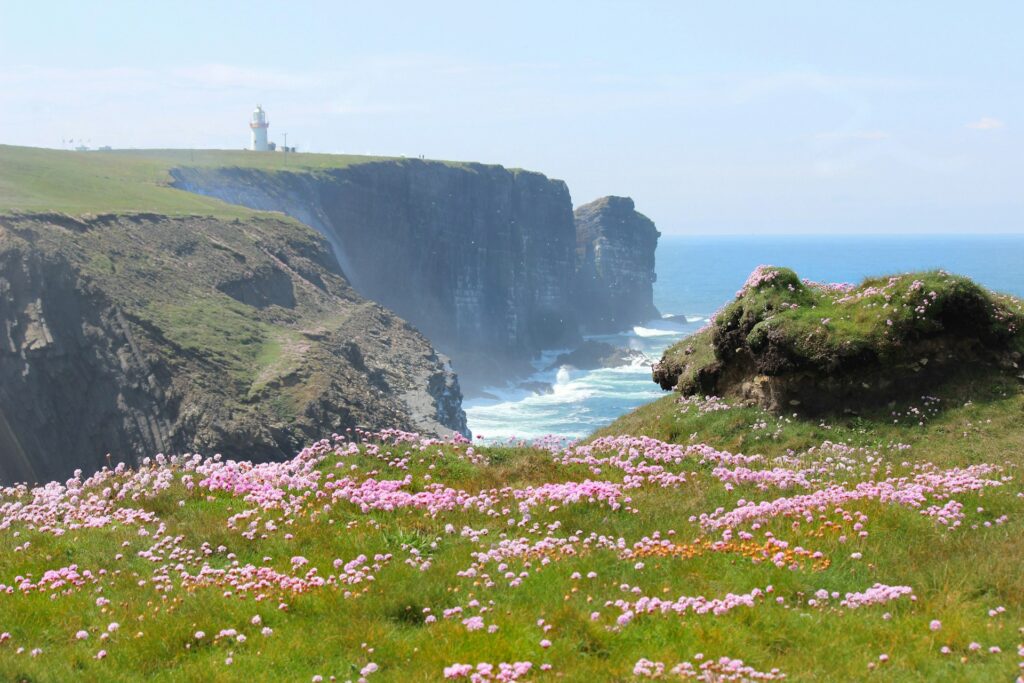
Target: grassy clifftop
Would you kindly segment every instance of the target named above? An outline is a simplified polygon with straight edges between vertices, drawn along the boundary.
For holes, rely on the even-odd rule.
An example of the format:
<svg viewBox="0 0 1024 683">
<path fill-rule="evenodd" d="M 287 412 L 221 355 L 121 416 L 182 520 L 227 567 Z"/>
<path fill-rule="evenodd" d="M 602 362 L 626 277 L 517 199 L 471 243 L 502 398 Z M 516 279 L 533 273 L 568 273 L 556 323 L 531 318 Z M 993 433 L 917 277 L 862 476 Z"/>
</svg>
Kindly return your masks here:
<svg viewBox="0 0 1024 683">
<path fill-rule="evenodd" d="M 356 164 L 399 159 L 384 157 L 299 153 L 261 153 L 227 150 L 124 150 L 80 152 L 0 145 L 0 213 L 21 212 L 61 212 L 76 215 L 86 213 L 145 212 L 169 215 L 206 215 L 220 217 L 252 216 L 251 210 L 170 187 L 170 169 L 180 167 L 239 167 L 265 170 L 318 171 L 343 168 Z"/>
</svg>

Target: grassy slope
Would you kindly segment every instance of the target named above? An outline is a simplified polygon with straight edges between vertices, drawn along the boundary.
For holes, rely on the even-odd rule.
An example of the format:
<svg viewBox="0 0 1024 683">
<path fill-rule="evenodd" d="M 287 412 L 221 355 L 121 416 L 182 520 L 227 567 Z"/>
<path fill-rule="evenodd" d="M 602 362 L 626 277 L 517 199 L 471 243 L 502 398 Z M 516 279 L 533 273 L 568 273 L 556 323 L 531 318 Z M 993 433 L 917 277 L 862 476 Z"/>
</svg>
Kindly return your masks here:
<svg viewBox="0 0 1024 683">
<path fill-rule="evenodd" d="M 766 500 L 802 492 L 741 485 L 730 491 L 694 458 L 670 469 L 691 472 L 680 490 L 647 485 L 632 494 L 634 513 L 597 503 L 535 508 L 527 528 L 507 526 L 515 504 L 498 504 L 498 516 L 458 511 L 430 515 L 411 509 L 363 513 L 351 504 L 300 506 L 302 513 L 264 512 L 292 535 L 250 541 L 227 527 L 226 518 L 253 506 L 227 493 L 186 492 L 179 483 L 151 498 L 123 504 L 155 511 L 182 548 L 227 547 L 209 558 L 211 566 L 229 566 L 228 551 L 239 560 L 288 572 L 289 558 L 300 554 L 327 576 L 333 559 L 391 552 L 396 559 L 347 599 L 335 588 L 288 596 L 270 590 L 265 601 L 224 596 L 221 588 L 160 592 L 139 583 L 161 565 L 134 555 L 154 542 L 129 524 L 69 532 L 59 538 L 18 525 L 21 535 L 0 533 L 0 581 L 69 564 L 121 572 L 101 584 L 51 600 L 48 593 L 0 597 L 0 631 L 11 631 L 13 640 L 0 646 L 0 676 L 23 673 L 35 680 L 129 680 L 143 673 L 155 680 L 310 679 L 316 674 L 354 680 L 370 660 L 381 666 L 371 681 L 438 680 L 442 668 L 456 662 L 530 661 L 549 664 L 563 680 L 630 680 L 633 664 L 642 657 L 673 663 L 696 655 L 740 657 L 761 671 L 777 666 L 793 680 L 1010 680 L 1017 668 L 1018 627 L 1024 624 L 1024 547 L 1019 542 L 1023 510 L 1017 471 L 1024 448 L 1024 398 L 1016 384 L 981 381 L 951 387 L 939 410 L 918 405 L 923 418 L 902 406 L 895 420 L 812 423 L 776 418 L 748 408 L 705 413 L 670 396 L 624 417 L 604 432 L 646 434 L 774 456 L 831 440 L 880 449 L 896 475 L 911 471 L 903 463 L 935 462 L 940 468 L 985 462 L 1006 465 L 1003 487 L 953 495 L 966 509 L 964 527 L 951 532 L 910 508 L 876 502 L 854 502 L 843 509 L 867 514 L 869 537 L 841 542 L 836 533 L 778 518 L 764 527 L 794 545 L 821 551 L 832 561 L 828 569 L 793 571 L 731 555 L 710 553 L 691 559 L 648 559 L 642 571 L 607 549 L 556 560 L 516 588 L 509 588 L 494 564 L 486 568 L 499 584 L 491 589 L 455 573 L 470 566 L 472 552 L 489 547 L 504 532 L 534 540 L 581 531 L 624 537 L 627 546 L 654 532 L 675 529 L 683 541 L 703 535 L 690 516 L 736 506 L 739 499 Z M 390 449 L 395 455 L 408 451 L 416 491 L 430 480 L 467 490 L 589 479 L 622 480 L 611 467 L 599 474 L 579 465 L 558 465 L 545 452 L 518 448 L 482 448 L 487 464 L 469 463 L 464 448 Z M 673 599 L 680 595 L 718 597 L 772 584 L 785 605 L 769 601 L 721 615 L 641 616 L 620 632 L 609 630 L 619 612 L 604 601 L 630 597 L 618 585 L 640 585 L 647 594 Z M 876 582 L 911 586 L 918 598 L 852 610 L 806 606 L 815 590 L 861 592 Z M 466 607 L 473 598 L 494 606 L 483 618 L 501 630 L 468 632 L 458 619 L 423 625 L 422 608 Z M 406 472 L 377 459 L 349 456 L 339 470 L 332 455 L 320 468 L 358 478 L 400 479 Z M 480 543 L 446 533 L 445 524 L 490 531 Z M 404 563 L 411 545 L 433 560 L 425 573 Z M 247 634 L 246 643 L 209 642 L 224 627 Z M 275 631 L 268 639 L 248 622 L 256 613 Z M 110 620 L 122 628 L 104 644 L 97 639 Z M 45 650 L 38 658 L 15 654 L 16 646 Z M 867 667 L 882 653 L 891 658 L 874 673 Z M 521 559 L 511 559 L 509 571 L 530 571 Z M 572 579 L 575 572 L 597 572 L 595 579 Z M 897 441 L 912 448 L 896 452 L 884 447 Z M 541 617 L 554 627 L 545 635 L 536 623 Z M 102 663 L 91 658 L 102 647 L 110 653 Z M 201 646 L 191 636 L 198 629 L 208 634 Z M 73 640 L 79 628 L 91 633 L 87 641 Z M 94 603 L 101 593 L 113 602 L 104 608 Z M 932 619 L 943 622 L 940 632 L 928 630 Z M 972 641 L 985 646 L 981 653 L 967 650 Z M 538 645 L 545 636 L 554 643 L 548 651 Z M 849 471 L 840 478 L 856 481 L 863 476 Z M 991 618 L 987 612 L 1001 605 L 1006 611 Z M 983 525 L 1007 514 L 1006 524 Z"/>
</svg>

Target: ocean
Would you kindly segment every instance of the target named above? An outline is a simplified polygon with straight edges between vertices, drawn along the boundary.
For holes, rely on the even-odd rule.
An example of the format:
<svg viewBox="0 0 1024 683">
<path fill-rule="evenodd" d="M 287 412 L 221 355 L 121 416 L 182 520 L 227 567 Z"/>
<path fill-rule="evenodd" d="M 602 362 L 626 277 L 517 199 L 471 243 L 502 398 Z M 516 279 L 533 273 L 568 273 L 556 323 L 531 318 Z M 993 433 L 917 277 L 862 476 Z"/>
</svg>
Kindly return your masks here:
<svg viewBox="0 0 1024 683">
<path fill-rule="evenodd" d="M 535 364 L 539 371 L 530 380 L 551 383 L 554 392 L 544 395 L 502 386 L 486 390 L 496 398 L 477 398 L 465 401 L 469 429 L 486 441 L 536 438 L 550 434 L 579 439 L 623 414 L 665 394 L 651 379 L 649 364 L 658 359 L 666 347 L 701 328 L 715 311 L 734 297 L 750 272 L 760 263 L 792 267 L 800 277 L 825 282 L 858 282 L 868 276 L 937 268 L 969 276 L 993 290 L 1024 297 L 1024 235 L 954 236 L 872 236 L 728 236 L 724 237 L 662 236 L 656 254 L 657 281 L 654 288 L 655 304 L 663 315 L 685 316 L 686 323 L 652 320 L 620 334 L 591 337 L 644 352 L 648 360 L 628 367 L 582 371 L 565 367 L 551 371 L 543 371 L 563 349 L 547 352 Z"/>
</svg>

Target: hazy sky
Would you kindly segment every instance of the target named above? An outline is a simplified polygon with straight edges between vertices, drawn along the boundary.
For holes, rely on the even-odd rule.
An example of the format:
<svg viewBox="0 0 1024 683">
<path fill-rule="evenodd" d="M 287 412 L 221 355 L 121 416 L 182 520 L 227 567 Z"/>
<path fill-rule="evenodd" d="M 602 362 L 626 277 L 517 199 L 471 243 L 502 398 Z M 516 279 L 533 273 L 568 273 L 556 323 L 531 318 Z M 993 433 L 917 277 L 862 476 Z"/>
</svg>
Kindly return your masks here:
<svg viewBox="0 0 1024 683">
<path fill-rule="evenodd" d="M 0 143 L 59 147 L 67 137 L 120 147 L 244 147 L 248 142 L 247 118 L 257 102 L 269 111 L 271 140 L 283 133 L 303 151 L 361 153 L 482 161 L 537 170 L 567 181 L 577 205 L 606 194 L 626 194 L 666 232 L 1024 232 L 1024 2 L 836 2 L 496 2 L 165 2 L 52 3 L 0 0 Z"/>
</svg>

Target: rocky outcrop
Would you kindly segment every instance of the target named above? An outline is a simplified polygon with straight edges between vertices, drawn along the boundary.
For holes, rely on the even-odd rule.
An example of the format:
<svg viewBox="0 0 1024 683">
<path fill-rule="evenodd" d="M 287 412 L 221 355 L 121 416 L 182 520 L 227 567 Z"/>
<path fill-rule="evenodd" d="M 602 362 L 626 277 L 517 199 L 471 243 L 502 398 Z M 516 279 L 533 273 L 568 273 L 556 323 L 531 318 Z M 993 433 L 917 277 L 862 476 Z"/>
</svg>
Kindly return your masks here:
<svg viewBox="0 0 1024 683">
<path fill-rule="evenodd" d="M 580 292 L 580 315 L 587 332 L 603 333 L 617 331 L 660 316 L 653 304 L 653 284 L 655 280 L 655 251 L 660 234 L 651 220 L 636 210 L 631 198 L 608 196 L 579 207 L 575 212 L 577 246 L 576 259 Z"/>
<path fill-rule="evenodd" d="M 1024 301 L 990 292 L 966 278 L 937 271 L 870 279 L 856 287 L 805 282 L 789 269 L 763 266 L 755 270 L 732 302 L 724 307 L 707 328 L 669 348 L 653 369 L 653 380 L 665 389 L 674 389 L 682 393 L 722 396 L 777 413 L 795 412 L 810 415 L 886 412 L 892 402 L 918 400 L 955 381 L 989 380 L 995 374 L 1024 380 Z"/>
<path fill-rule="evenodd" d="M 569 365 L 578 369 L 589 369 L 621 367 L 646 360 L 646 356 L 639 350 L 617 347 L 611 344 L 594 340 L 586 340 L 577 348 L 570 352 L 559 354 L 546 370 L 553 370 L 565 365 Z"/>
<path fill-rule="evenodd" d="M 262 460 L 289 457 L 310 441 L 350 428 L 400 428 L 441 435 L 467 431 L 459 385 L 448 363 L 410 324 L 357 294 L 342 276 L 325 240 L 295 221 L 263 218 L 226 220 L 139 215 L 74 218 L 58 215 L 0 216 L 0 479 L 42 481 L 69 476 L 74 469 L 92 470 L 111 459 L 132 464 L 153 453 L 220 452 L 229 457 Z"/>
<path fill-rule="evenodd" d="M 567 185 L 537 173 L 478 164 L 451 164 L 418 160 L 392 160 L 326 170 L 286 172 L 235 168 L 179 168 L 172 171 L 176 187 L 256 209 L 283 212 L 315 228 L 329 240 L 342 270 L 359 293 L 399 313 L 453 358 L 464 385 L 500 384 L 506 377 L 533 372 L 527 361 L 543 349 L 571 346 L 580 340 L 581 332 L 619 330 L 657 314 L 652 301 L 654 253 L 658 234 L 649 220 L 634 211 L 631 199 L 608 198 L 583 207 L 574 218 Z"/>
</svg>

